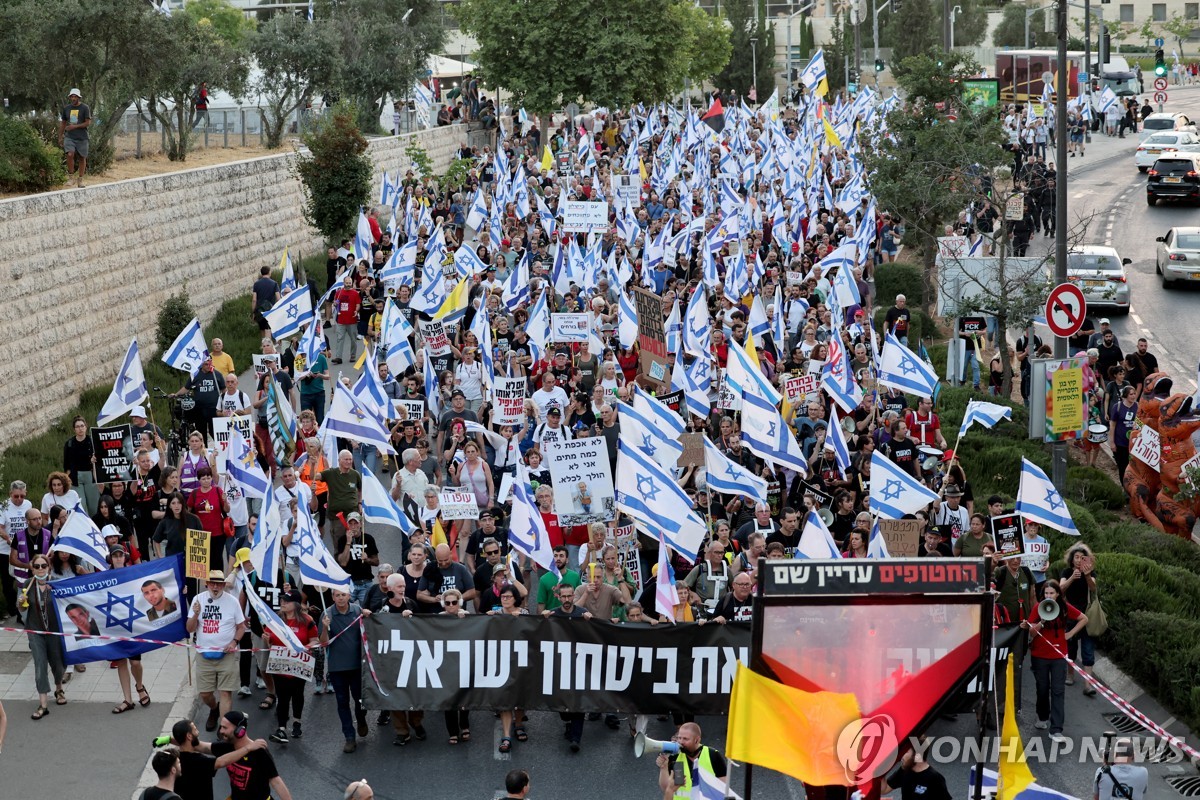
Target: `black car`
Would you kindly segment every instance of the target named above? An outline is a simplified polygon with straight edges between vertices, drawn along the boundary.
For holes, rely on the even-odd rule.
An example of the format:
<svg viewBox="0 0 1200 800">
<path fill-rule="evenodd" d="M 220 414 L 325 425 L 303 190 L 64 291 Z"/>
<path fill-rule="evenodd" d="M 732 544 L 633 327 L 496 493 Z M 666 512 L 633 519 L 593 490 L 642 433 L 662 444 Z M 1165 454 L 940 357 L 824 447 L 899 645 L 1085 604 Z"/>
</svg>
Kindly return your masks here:
<svg viewBox="0 0 1200 800">
<path fill-rule="evenodd" d="M 1176 154 L 1159 158 L 1148 172 L 1147 193 L 1147 204 L 1153 207 L 1159 199 L 1176 199 L 1200 201 L 1200 154 Z"/>
</svg>

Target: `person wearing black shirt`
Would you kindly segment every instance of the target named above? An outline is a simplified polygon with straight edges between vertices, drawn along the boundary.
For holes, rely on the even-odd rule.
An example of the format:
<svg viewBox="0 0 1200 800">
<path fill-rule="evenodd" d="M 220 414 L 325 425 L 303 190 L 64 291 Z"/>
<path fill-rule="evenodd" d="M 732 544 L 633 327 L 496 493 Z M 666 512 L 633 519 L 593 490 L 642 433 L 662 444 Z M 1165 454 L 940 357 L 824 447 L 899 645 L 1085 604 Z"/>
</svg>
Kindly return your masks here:
<svg viewBox="0 0 1200 800">
<path fill-rule="evenodd" d="M 260 278 L 256 280 L 252 287 L 253 311 L 253 317 L 259 327 L 260 331 L 268 331 L 270 327 L 264 316 L 275 304 L 280 298 L 280 286 L 271 277 L 271 269 L 268 265 L 260 268 Z"/>
<path fill-rule="evenodd" d="M 904 420 L 896 420 L 891 427 L 891 439 L 882 446 L 882 450 L 885 455 L 905 472 L 918 480 L 922 477 L 916 442 L 908 437 L 908 428 Z"/>
<path fill-rule="evenodd" d="M 334 550 L 337 562 L 348 572 L 354 584 L 352 600 L 361 604 L 374 581 L 372 567 L 379 565 L 379 552 L 373 536 L 362 531 L 361 518 L 357 512 L 353 512 L 347 516 L 347 535 L 336 537 Z"/>
<path fill-rule="evenodd" d="M 575 604 L 575 589 L 566 583 L 562 583 L 557 588 L 560 604 L 557 608 L 544 611 L 542 615 L 552 618 L 579 620 L 592 620 L 592 614 L 581 607 Z M 564 735 L 570 742 L 569 748 L 572 753 L 579 753 L 585 718 L 584 712 L 566 712 L 559 714 L 564 723 Z"/>
<path fill-rule="evenodd" d="M 176 780 L 181 773 L 180 754 L 178 749 L 174 747 L 167 747 L 155 752 L 151 759 L 151 766 L 158 778 L 157 784 L 144 790 L 141 796 L 141 800 L 180 800 L 180 796 L 174 791 Z"/>
<path fill-rule="evenodd" d="M 901 791 L 901 800 L 952 800 L 944 777 L 925 761 L 923 755 L 913 750 L 904 755 L 899 766 L 886 778 L 881 791 L 886 794 L 896 789 Z"/>
<path fill-rule="evenodd" d="M 262 800 L 269 797 L 278 800 L 293 800 L 290 791 L 280 776 L 270 751 L 265 748 L 248 749 L 240 758 L 226 765 L 230 786 L 230 800 Z M 221 741 L 212 745 L 211 753 L 218 758 L 245 749 L 248 741 L 248 718 L 243 712 L 234 710 L 226 713 L 221 720 L 218 732 Z"/>
<path fill-rule="evenodd" d="M 725 624 L 729 622 L 750 622 L 752 617 L 753 600 L 752 593 L 754 581 L 750 574 L 743 573 L 734 578 L 731 591 L 724 595 L 713 610 L 711 620 L 719 624 Z"/>
<path fill-rule="evenodd" d="M 72 485 L 78 488 L 80 495 L 84 501 L 86 511 L 90 515 L 96 514 L 99 494 L 93 471 L 94 451 L 86 420 L 80 416 L 76 416 L 73 421 L 74 435 L 65 442 L 63 454 L 63 471 L 69 475 Z"/>
<path fill-rule="evenodd" d="M 188 415 L 192 424 L 207 437 L 213 436 L 213 419 L 216 415 L 217 405 L 221 395 L 225 390 L 225 377 L 215 370 L 210 356 L 205 361 L 200 370 L 175 394 L 180 395 L 193 395 L 196 405 Z"/>
<path fill-rule="evenodd" d="M 906 297 L 899 293 L 895 298 L 895 305 L 887 311 L 885 321 L 887 331 L 895 334 L 902 344 L 908 346 L 908 335 L 911 312 L 906 306 Z"/>
<path fill-rule="evenodd" d="M 1043 345 L 1042 339 L 1035 334 L 1032 341 L 1032 352 L 1030 352 L 1030 343 L 1027 336 L 1019 337 L 1015 345 L 1015 353 L 1020 364 L 1020 391 L 1024 404 L 1028 406 L 1031 391 L 1032 369 L 1031 359 Z"/>
<path fill-rule="evenodd" d="M 347 266 L 345 258 L 340 257 L 336 248 L 329 247 L 326 265 L 327 278 L 326 287 L 333 286 L 337 279 L 338 273 Z"/>
<path fill-rule="evenodd" d="M 175 787 L 177 795 L 183 800 L 213 800 L 213 778 L 217 772 L 252 751 L 267 748 L 267 742 L 263 739 L 251 740 L 247 737 L 240 740 L 239 748 L 217 757 L 212 754 L 212 746 L 200 740 L 199 730 L 194 721 L 186 719 L 175 723 L 172 728 L 171 741 L 179 750 L 179 761 L 182 773 L 187 777 Z"/>
</svg>

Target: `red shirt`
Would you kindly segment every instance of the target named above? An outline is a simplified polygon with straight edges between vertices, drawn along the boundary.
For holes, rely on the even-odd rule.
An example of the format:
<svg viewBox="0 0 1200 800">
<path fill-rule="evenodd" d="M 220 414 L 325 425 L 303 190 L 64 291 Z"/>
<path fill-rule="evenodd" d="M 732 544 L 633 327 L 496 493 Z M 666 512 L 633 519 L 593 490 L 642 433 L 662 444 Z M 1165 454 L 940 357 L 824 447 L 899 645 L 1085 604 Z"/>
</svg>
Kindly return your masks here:
<svg viewBox="0 0 1200 800">
<path fill-rule="evenodd" d="M 940 422 L 936 413 L 932 412 L 926 417 L 921 417 L 917 411 L 910 411 L 906 414 L 905 421 L 911 436 L 921 445 L 933 447 L 937 445 L 936 433 L 940 430 Z"/>
<path fill-rule="evenodd" d="M 222 509 L 224 494 L 220 487 L 213 486 L 206 492 L 201 489 L 197 489 L 187 498 L 187 507 L 200 519 L 203 529 L 209 532 L 215 539 L 224 537 L 223 522 L 224 515 Z"/>
<path fill-rule="evenodd" d="M 382 234 L 382 230 L 380 224 L 374 216 L 368 216 L 368 221 L 374 243 L 378 244 L 381 240 Z"/>
<path fill-rule="evenodd" d="M 632 349 L 623 353 L 619 353 L 616 357 L 619 366 L 627 383 L 632 383 L 636 378 L 638 372 L 639 362 L 639 356 L 637 352 Z"/>
<path fill-rule="evenodd" d="M 300 614 L 294 619 L 282 619 L 293 632 L 302 644 L 308 645 L 312 641 L 318 638 L 318 631 L 312 618 L 306 615 Z M 264 625 L 263 630 L 264 638 L 269 646 L 281 646 L 285 644 L 269 627 Z"/>
<path fill-rule="evenodd" d="M 546 528 L 551 547 L 556 547 L 564 544 L 563 531 L 559 523 L 557 514 L 548 512 L 543 512 L 539 511 Z"/>
<path fill-rule="evenodd" d="M 334 299 L 336 314 L 336 323 L 343 325 L 356 325 L 358 321 L 358 313 L 361 300 L 361 295 L 357 289 L 349 288 L 342 288 L 335 294 Z"/>
<path fill-rule="evenodd" d="M 1032 657 L 1037 658 L 1049 659 L 1061 658 L 1067 654 L 1067 646 L 1066 633 L 1069 626 L 1067 621 L 1076 622 L 1081 616 L 1080 611 L 1070 604 L 1063 601 L 1066 608 L 1066 614 L 1045 623 L 1040 633 L 1031 635 L 1030 653 Z M 1038 606 L 1035 605 L 1028 619 L 1031 625 L 1041 621 Z M 1054 648 L 1058 649 L 1057 653 Z"/>
</svg>

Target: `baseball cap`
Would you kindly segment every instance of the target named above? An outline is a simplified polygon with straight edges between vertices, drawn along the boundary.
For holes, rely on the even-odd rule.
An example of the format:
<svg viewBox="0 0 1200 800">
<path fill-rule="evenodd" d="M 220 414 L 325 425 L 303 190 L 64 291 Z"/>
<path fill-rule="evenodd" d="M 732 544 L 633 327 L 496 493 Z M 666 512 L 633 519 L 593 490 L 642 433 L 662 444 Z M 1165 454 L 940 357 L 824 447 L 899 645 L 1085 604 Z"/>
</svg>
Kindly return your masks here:
<svg viewBox="0 0 1200 800">
<path fill-rule="evenodd" d="M 456 389 L 452 391 L 451 397 L 460 397 L 460 396 L 465 398 L 465 394 L 461 389 Z"/>
<path fill-rule="evenodd" d="M 110 548 L 109 555 L 113 555 L 127 552 L 119 544 Z"/>
<path fill-rule="evenodd" d="M 138 405 L 133 408 L 130 413 L 131 418 L 136 417 L 146 418 L 147 416 L 146 410 L 144 406 Z"/>
<path fill-rule="evenodd" d="M 495 565 L 493 569 L 493 575 L 497 574 L 503 571 L 507 571 L 508 567 L 506 563 L 502 562 Z"/>
<path fill-rule="evenodd" d="M 558 407 L 552 407 L 547 410 L 547 415 L 554 415 L 561 416 L 562 412 Z"/>
<path fill-rule="evenodd" d="M 287 602 L 300 603 L 304 600 L 302 595 L 299 591 L 291 590 L 281 594 L 280 598 L 281 602 Z"/>
<path fill-rule="evenodd" d="M 1101 318 L 1099 321 L 1100 324 L 1111 324 L 1109 318 Z"/>
<path fill-rule="evenodd" d="M 346 517 L 347 524 L 351 521 L 356 521 L 361 522 L 361 515 L 357 512 L 350 512 Z"/>
</svg>

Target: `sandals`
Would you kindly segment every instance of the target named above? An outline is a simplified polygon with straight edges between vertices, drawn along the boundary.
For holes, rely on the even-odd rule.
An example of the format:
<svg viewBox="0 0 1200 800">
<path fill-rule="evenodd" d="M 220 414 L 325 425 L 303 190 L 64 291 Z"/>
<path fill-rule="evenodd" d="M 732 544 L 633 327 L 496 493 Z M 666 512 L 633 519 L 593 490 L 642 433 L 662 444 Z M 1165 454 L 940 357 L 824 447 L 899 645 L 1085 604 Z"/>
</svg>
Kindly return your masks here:
<svg viewBox="0 0 1200 800">
<path fill-rule="evenodd" d="M 522 726 L 517 726 L 515 729 L 515 735 L 517 740 L 521 742 L 525 742 L 529 738 L 525 728 Z"/>
<path fill-rule="evenodd" d="M 469 729 L 461 729 L 460 737 L 461 741 L 465 743 L 470 741 L 471 737 Z"/>
<path fill-rule="evenodd" d="M 35 712 L 31 715 L 31 719 L 36 721 L 41 719 L 46 716 L 50 713 L 49 709 L 45 706 L 39 706 Z"/>
<path fill-rule="evenodd" d="M 450 736 L 448 739 L 448 745 L 455 745 L 459 744 L 459 737 L 455 736 Z"/>
<path fill-rule="evenodd" d="M 55 701 L 57 705 L 63 705 L 67 704 L 65 693 L 62 689 L 59 689 L 54 692 Z"/>
<path fill-rule="evenodd" d="M 260 710 L 271 710 L 276 704 L 277 700 L 275 694 L 267 694 L 259 706 Z"/>
<path fill-rule="evenodd" d="M 509 753 L 512 747 L 512 739 L 506 736 L 501 738 L 500 743 L 498 748 L 498 752 L 503 753 Z"/>
<path fill-rule="evenodd" d="M 138 703 L 143 707 L 149 706 L 151 702 L 150 696 L 144 685 L 139 685 L 135 688 L 139 698 Z"/>
<path fill-rule="evenodd" d="M 135 709 L 136 707 L 131 701 L 124 701 L 112 709 L 112 714 L 116 715 L 118 714 L 122 714 Z"/>
</svg>

